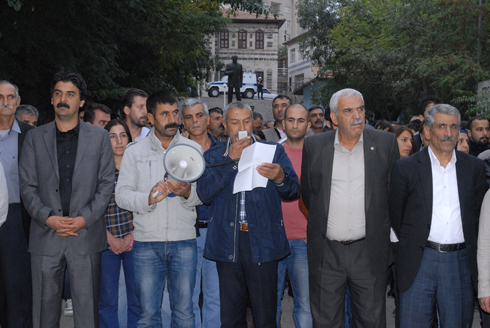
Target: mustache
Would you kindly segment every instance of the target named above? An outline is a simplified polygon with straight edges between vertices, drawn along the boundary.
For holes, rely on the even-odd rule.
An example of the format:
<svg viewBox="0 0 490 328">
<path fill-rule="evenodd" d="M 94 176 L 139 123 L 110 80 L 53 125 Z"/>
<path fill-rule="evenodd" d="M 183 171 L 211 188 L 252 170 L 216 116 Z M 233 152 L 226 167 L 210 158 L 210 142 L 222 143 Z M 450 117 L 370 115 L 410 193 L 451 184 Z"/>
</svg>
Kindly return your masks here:
<svg viewBox="0 0 490 328">
<path fill-rule="evenodd" d="M 441 138 L 440 137 L 440 142 L 451 141 L 451 142 L 455 142 L 455 138 L 451 136 L 445 136 Z"/>
<path fill-rule="evenodd" d="M 5 106 L 0 106 L 0 110 L 6 108 L 13 109 L 13 106 L 11 105 L 3 105 Z"/>
<path fill-rule="evenodd" d="M 484 137 L 486 136 L 482 137 L 481 136 L 480 140 L 488 140 L 488 137 Z"/>
<path fill-rule="evenodd" d="M 350 126 L 357 124 L 362 124 L 363 122 L 363 120 L 359 118 L 360 119 L 355 119 L 354 121 L 350 122 Z"/>
<path fill-rule="evenodd" d="M 318 123 L 322 123 L 324 122 L 320 119 L 318 120 L 317 121 L 316 119 L 315 124 Z"/>
<path fill-rule="evenodd" d="M 219 127 L 224 129 L 225 128 L 223 124 L 220 124 Z"/>
<path fill-rule="evenodd" d="M 70 109 L 70 106 L 67 104 L 63 102 L 59 102 L 61 103 L 58 103 L 56 107 L 59 108 L 64 107 Z"/>
<path fill-rule="evenodd" d="M 179 125 L 176 123 L 168 123 L 170 124 L 166 124 L 164 127 L 164 129 L 175 128 L 179 128 Z"/>
</svg>

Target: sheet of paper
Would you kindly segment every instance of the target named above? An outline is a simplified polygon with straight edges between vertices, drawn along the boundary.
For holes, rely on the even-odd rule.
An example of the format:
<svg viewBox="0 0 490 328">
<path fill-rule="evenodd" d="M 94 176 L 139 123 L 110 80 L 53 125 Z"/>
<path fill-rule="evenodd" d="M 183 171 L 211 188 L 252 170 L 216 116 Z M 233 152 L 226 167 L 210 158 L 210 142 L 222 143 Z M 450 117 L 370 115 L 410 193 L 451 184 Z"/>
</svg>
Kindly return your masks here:
<svg viewBox="0 0 490 328">
<path fill-rule="evenodd" d="M 257 172 L 256 167 L 264 163 L 272 163 L 276 148 L 276 145 L 265 144 L 256 142 L 242 151 L 242 155 L 238 164 L 238 172 L 235 179 L 233 193 L 235 194 L 242 191 L 249 191 L 255 189 L 253 188 L 261 187 L 265 188 L 267 184 L 268 179 Z"/>
</svg>

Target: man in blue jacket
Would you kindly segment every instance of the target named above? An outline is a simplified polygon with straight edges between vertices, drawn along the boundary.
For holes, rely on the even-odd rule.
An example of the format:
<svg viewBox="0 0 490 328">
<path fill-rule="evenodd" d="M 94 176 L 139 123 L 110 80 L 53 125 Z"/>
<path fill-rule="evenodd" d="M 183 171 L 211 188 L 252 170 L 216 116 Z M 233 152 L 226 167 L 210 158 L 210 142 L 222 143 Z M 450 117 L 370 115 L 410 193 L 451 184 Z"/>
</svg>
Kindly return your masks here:
<svg viewBox="0 0 490 328">
<path fill-rule="evenodd" d="M 207 164 L 222 164 L 207 168 L 198 183 L 198 194 L 203 203 L 211 205 L 211 210 L 204 256 L 217 262 L 217 268 L 219 277 L 222 327 L 231 327 L 246 326 L 246 311 L 248 299 L 252 307 L 255 327 L 275 327 L 275 320 L 277 304 L 277 269 L 278 261 L 286 257 L 290 252 L 282 220 L 281 200 L 293 200 L 299 198 L 299 181 L 290 161 L 281 145 L 277 145 L 272 163 L 264 163 L 256 168 L 258 172 L 269 179 L 266 188 L 256 188 L 251 191 L 233 193 L 234 180 L 237 173 L 237 163 L 244 149 L 255 142 L 274 143 L 256 140 L 252 135 L 252 112 L 249 106 L 238 101 L 227 105 L 225 124 L 230 137 L 227 142 L 215 145 L 206 152 L 205 157 Z M 248 131 L 248 136 L 239 140 L 237 131 Z"/>
</svg>

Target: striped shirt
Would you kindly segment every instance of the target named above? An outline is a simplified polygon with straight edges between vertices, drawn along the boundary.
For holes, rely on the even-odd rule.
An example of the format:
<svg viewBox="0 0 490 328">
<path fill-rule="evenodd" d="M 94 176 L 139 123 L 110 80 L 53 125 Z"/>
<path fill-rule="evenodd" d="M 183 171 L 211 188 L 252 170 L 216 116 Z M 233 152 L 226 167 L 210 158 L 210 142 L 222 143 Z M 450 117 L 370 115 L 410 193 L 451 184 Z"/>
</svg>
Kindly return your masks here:
<svg viewBox="0 0 490 328">
<path fill-rule="evenodd" d="M 133 223 L 133 217 L 132 212 L 122 209 L 116 204 L 115 199 L 115 187 L 117 183 L 119 175 L 119 170 L 115 169 L 115 178 L 113 194 L 112 195 L 105 214 L 107 230 L 116 238 L 122 238 L 134 230 Z"/>
</svg>

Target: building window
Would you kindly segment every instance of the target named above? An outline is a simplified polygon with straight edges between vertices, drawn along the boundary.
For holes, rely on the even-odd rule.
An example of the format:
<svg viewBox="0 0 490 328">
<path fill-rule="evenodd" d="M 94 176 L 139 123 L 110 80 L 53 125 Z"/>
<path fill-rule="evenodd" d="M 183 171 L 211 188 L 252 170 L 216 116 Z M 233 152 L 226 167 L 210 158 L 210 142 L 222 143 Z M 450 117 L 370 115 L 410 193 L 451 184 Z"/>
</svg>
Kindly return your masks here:
<svg viewBox="0 0 490 328">
<path fill-rule="evenodd" d="M 220 48 L 229 48 L 229 34 L 228 30 L 222 30 L 220 33 Z"/>
<path fill-rule="evenodd" d="M 255 48 L 258 49 L 264 49 L 264 32 L 259 30 L 259 31 L 256 32 L 256 39 Z"/>
<path fill-rule="evenodd" d="M 272 39 L 273 38 L 273 34 L 271 33 L 270 32 L 267 36 L 268 39 Z"/>
<path fill-rule="evenodd" d="M 267 42 L 267 46 L 268 48 L 273 47 L 273 42 Z"/>
<path fill-rule="evenodd" d="M 287 6 L 286 6 L 284 10 L 285 13 L 291 13 L 291 8 Z"/>
<path fill-rule="evenodd" d="M 285 25 L 286 27 L 290 27 L 291 26 L 291 22 L 287 20 L 286 19 Z"/>
<path fill-rule="evenodd" d="M 233 48 L 235 47 L 235 41 L 231 41 L 233 42 L 231 43 Z"/>
<path fill-rule="evenodd" d="M 246 49 L 247 47 L 247 32 L 244 30 L 240 30 L 238 33 L 238 48 L 241 49 Z"/>
<path fill-rule="evenodd" d="M 293 49 L 290 49 L 290 60 L 291 64 L 293 61 L 294 63 L 296 59 L 296 55 L 295 48 L 291 48 Z"/>
</svg>

